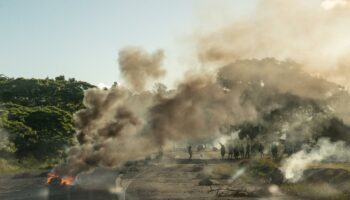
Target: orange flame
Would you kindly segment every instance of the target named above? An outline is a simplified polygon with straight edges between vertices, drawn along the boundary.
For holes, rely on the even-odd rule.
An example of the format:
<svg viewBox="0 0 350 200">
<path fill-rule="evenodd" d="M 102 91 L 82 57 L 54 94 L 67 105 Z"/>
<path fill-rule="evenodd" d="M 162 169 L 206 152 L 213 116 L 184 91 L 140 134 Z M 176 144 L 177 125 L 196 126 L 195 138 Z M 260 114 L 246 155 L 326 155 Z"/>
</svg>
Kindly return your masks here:
<svg viewBox="0 0 350 200">
<path fill-rule="evenodd" d="M 72 185 L 74 182 L 74 177 L 70 176 L 66 177 L 61 177 L 57 174 L 53 172 L 52 172 L 48 173 L 47 183 L 49 183 L 47 184 L 51 183 L 52 179 L 55 178 L 59 178 L 61 179 L 61 183 L 59 184 L 64 185 Z"/>
</svg>

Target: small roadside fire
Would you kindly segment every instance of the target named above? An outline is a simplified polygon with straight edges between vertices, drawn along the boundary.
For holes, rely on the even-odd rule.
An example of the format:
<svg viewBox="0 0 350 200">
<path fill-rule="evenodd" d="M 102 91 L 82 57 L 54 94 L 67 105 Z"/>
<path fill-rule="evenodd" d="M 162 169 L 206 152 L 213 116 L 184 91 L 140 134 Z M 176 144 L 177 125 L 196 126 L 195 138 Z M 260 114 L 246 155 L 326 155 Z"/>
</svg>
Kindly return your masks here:
<svg viewBox="0 0 350 200">
<path fill-rule="evenodd" d="M 57 174 L 53 172 L 49 172 L 51 173 L 48 173 L 47 182 L 49 184 L 66 185 L 72 185 L 74 182 L 74 177 L 70 176 L 66 177 L 61 177 Z"/>
</svg>

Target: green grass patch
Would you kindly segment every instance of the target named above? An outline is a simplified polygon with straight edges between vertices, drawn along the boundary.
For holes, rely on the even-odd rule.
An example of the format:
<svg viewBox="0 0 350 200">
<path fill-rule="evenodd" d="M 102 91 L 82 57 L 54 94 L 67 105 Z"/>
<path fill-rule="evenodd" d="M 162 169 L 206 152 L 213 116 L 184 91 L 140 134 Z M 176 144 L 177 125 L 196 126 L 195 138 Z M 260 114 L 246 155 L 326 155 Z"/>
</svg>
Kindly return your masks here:
<svg viewBox="0 0 350 200">
<path fill-rule="evenodd" d="M 53 168 L 58 162 L 59 164 L 59 160 L 55 159 L 50 160 L 42 161 L 32 158 L 28 158 L 19 160 L 15 159 L 6 159 L 0 158 L 0 174 L 2 175 L 9 174 L 13 174 L 29 172 L 31 171 L 43 169 L 48 169 Z"/>
</svg>

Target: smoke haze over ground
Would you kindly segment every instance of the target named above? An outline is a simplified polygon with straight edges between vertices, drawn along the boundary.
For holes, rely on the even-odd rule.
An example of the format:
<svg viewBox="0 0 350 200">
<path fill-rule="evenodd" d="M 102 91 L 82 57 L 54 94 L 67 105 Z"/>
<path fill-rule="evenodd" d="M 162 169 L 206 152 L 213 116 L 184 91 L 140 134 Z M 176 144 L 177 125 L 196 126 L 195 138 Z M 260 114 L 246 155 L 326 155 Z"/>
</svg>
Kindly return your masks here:
<svg viewBox="0 0 350 200">
<path fill-rule="evenodd" d="M 204 67 L 204 72 L 187 74 L 174 90 L 160 89 L 156 91 L 145 91 L 145 86 L 153 80 L 166 75 L 162 65 L 164 54 L 161 50 L 151 54 L 137 48 L 126 48 L 119 52 L 119 65 L 124 78 L 130 89 L 120 86 L 105 90 L 94 89 L 86 91 L 84 103 L 86 107 L 75 115 L 79 145 L 71 149 L 66 164 L 58 167 L 56 171 L 63 174 L 76 175 L 82 171 L 91 169 L 97 166 L 117 166 L 129 160 L 141 158 L 166 146 L 169 142 L 180 141 L 212 140 L 241 128 L 240 137 L 256 138 L 269 144 L 283 137 L 288 141 L 294 143 L 316 141 L 320 138 L 326 137 L 333 141 L 350 142 L 350 129 L 347 125 L 350 121 L 350 98 L 347 89 L 350 64 L 347 60 L 350 31 L 347 25 L 350 21 L 349 10 L 343 6 L 326 6 L 326 1 L 316 7 L 299 0 L 261 0 L 255 15 L 237 22 L 213 33 L 203 33 L 196 41 L 199 60 Z M 213 73 L 206 71 L 205 66 L 215 66 Z M 253 128 L 254 132 L 244 131 L 246 127 Z M 323 145 L 327 140 L 319 140 Z M 318 158 L 310 161 L 322 161 Z M 285 163 L 295 163 L 289 160 Z M 288 178 L 290 173 L 286 168 Z M 291 158 L 298 157 L 300 153 Z M 312 151 L 311 154 L 319 154 Z"/>
</svg>

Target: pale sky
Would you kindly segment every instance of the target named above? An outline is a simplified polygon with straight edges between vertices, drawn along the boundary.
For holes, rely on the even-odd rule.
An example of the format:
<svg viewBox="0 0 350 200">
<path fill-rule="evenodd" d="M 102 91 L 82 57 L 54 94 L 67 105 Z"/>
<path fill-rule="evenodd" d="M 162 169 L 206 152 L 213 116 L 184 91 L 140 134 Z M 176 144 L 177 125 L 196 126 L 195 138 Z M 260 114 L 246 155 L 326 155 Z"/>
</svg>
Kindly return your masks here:
<svg viewBox="0 0 350 200">
<path fill-rule="evenodd" d="M 0 0 L 0 73 L 10 77 L 42 78 L 63 75 L 90 82 L 94 84 L 103 83 L 109 85 L 116 81 L 120 82 L 117 60 L 118 51 L 125 46 L 139 46 L 149 51 L 157 49 L 164 49 L 166 57 L 165 66 L 169 75 L 162 81 L 169 84 L 180 78 L 186 67 L 178 62 L 185 41 L 184 39 L 199 29 L 213 24 L 251 12 L 255 6 L 257 0 L 122 0 Z"/>
</svg>

